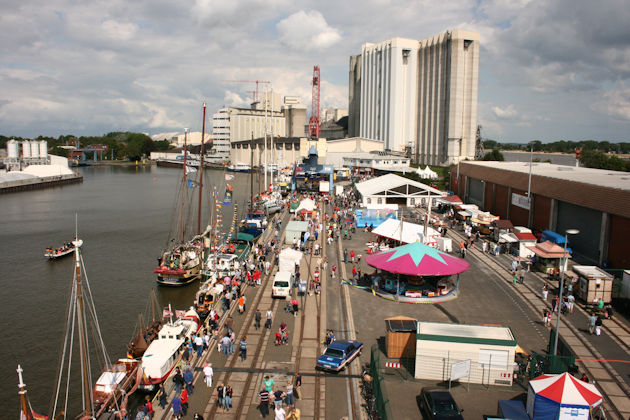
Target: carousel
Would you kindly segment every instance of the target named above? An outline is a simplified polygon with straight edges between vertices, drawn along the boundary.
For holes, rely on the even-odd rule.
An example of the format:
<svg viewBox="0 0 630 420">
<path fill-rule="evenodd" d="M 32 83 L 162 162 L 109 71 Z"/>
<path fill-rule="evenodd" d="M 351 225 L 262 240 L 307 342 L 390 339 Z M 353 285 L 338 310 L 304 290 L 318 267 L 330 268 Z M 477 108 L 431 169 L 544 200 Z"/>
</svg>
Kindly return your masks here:
<svg viewBox="0 0 630 420">
<path fill-rule="evenodd" d="M 459 274 L 467 270 L 470 265 L 464 260 L 438 250 L 420 242 L 416 242 L 367 256 L 365 262 L 377 270 L 372 276 L 372 290 L 375 295 L 388 299 L 406 303 L 441 303 L 457 299 L 459 291 Z"/>
</svg>

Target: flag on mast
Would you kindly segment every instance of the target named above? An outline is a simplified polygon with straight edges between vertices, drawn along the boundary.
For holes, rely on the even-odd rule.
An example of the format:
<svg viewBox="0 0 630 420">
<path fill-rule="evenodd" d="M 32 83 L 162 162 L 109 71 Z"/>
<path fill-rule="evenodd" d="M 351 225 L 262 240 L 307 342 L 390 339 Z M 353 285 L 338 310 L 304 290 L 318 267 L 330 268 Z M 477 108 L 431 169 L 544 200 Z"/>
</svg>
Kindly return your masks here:
<svg viewBox="0 0 630 420">
<path fill-rule="evenodd" d="M 223 204 L 224 204 L 228 205 L 232 203 L 233 190 L 233 186 L 229 184 L 226 184 L 226 189 L 224 197 Z"/>
</svg>

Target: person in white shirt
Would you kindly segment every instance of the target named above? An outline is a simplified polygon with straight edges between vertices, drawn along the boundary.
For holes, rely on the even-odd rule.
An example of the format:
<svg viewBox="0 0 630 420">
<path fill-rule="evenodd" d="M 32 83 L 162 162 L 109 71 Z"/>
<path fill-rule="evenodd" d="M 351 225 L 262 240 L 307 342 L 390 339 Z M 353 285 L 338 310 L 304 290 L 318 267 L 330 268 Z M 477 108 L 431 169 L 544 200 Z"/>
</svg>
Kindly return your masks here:
<svg viewBox="0 0 630 420">
<path fill-rule="evenodd" d="M 204 367 L 203 372 L 205 376 L 205 382 L 209 388 L 212 387 L 213 371 L 212 365 L 210 363 L 206 363 Z"/>
<path fill-rule="evenodd" d="M 286 416 L 286 413 L 284 409 L 280 406 L 280 407 L 275 408 L 274 412 L 275 414 L 275 420 L 285 420 Z"/>
</svg>

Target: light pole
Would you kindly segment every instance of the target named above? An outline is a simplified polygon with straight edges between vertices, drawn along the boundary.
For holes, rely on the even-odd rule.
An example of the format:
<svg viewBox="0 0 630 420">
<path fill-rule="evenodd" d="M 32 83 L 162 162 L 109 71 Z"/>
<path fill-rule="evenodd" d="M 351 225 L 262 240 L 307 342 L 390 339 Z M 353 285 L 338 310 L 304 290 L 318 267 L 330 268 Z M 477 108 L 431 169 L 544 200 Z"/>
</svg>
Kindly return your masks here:
<svg viewBox="0 0 630 420">
<path fill-rule="evenodd" d="M 554 339 L 554 343 L 552 355 L 557 355 L 557 351 L 559 334 L 560 320 L 561 314 L 562 296 L 564 284 L 564 275 L 568 263 L 567 248 L 568 239 L 568 235 L 574 235 L 579 234 L 580 231 L 576 229 L 568 229 L 565 231 L 565 235 L 563 268 L 561 272 L 558 301 L 556 308 L 558 312 L 557 315 L 556 329 Z"/>
</svg>

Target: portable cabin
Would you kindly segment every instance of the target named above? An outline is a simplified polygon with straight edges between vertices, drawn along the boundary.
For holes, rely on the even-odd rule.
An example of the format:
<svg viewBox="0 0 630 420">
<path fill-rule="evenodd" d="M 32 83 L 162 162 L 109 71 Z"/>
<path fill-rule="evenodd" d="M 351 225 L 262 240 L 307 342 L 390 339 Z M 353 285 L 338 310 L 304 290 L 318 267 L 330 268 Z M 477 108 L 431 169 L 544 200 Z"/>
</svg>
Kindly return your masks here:
<svg viewBox="0 0 630 420">
<path fill-rule="evenodd" d="M 286 228 L 285 233 L 285 243 L 289 244 L 293 244 L 293 239 L 302 239 L 302 234 L 308 231 L 308 222 L 304 221 L 289 221 Z"/>
<path fill-rule="evenodd" d="M 614 276 L 606 272 L 595 266 L 580 266 L 576 265 L 571 269 L 578 277 L 578 286 L 576 292 L 577 297 L 589 304 L 597 303 L 601 299 L 606 303 L 610 303 L 612 299 L 612 288 Z"/>
<path fill-rule="evenodd" d="M 536 245 L 537 239 L 531 232 L 515 231 L 514 235 L 518 240 L 518 256 L 524 258 L 528 258 L 536 254 L 528 247 Z"/>
<path fill-rule="evenodd" d="M 510 327 L 483 325 L 470 325 L 433 322 L 418 322 L 417 329 L 415 378 L 442 381 L 448 381 L 451 375 L 451 368 L 453 364 L 470 360 L 470 372 L 468 378 L 461 378 L 463 382 L 477 383 L 482 384 L 511 386 L 513 379 L 514 362 L 517 345 L 515 336 Z"/>
<path fill-rule="evenodd" d="M 386 340 L 387 358 L 410 358 L 415 357 L 416 351 L 416 342 L 417 320 L 403 316 L 398 316 L 386 319 L 385 320 L 387 333 Z"/>
</svg>

